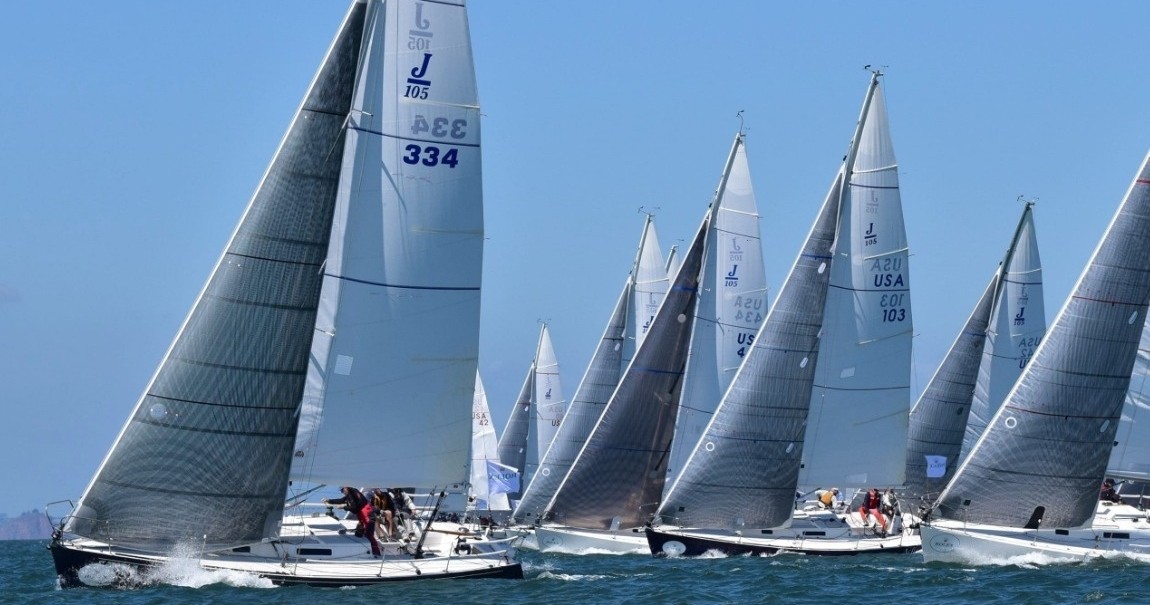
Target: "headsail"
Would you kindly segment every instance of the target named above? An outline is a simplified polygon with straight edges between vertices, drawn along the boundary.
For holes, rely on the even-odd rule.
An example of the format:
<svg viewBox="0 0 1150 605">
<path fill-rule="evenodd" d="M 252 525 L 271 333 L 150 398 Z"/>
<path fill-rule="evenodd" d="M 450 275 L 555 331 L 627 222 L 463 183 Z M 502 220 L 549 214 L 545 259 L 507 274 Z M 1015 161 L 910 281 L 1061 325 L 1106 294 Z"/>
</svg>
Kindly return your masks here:
<svg viewBox="0 0 1150 605">
<path fill-rule="evenodd" d="M 1150 289 L 1150 208 L 1150 159 L 1148 155 L 1076 286 L 1012 391 L 939 499 L 935 510 L 946 518 L 1011 527 L 1029 527 L 1039 520 L 1043 527 L 1070 528 L 1088 524 L 1096 509 L 1099 487 L 1109 461 L 1144 326 Z"/>
<path fill-rule="evenodd" d="M 81 499 L 66 530 L 90 538 L 139 549 L 162 550 L 181 539 L 192 537 L 205 548 L 228 547 L 274 536 L 279 528 L 297 426 L 297 413 L 307 376 L 309 357 L 342 160 L 345 119 L 349 110 L 364 23 L 364 6 L 354 5 L 345 19 L 265 175 L 199 297 L 112 448 Z"/>
<path fill-rule="evenodd" d="M 874 73 L 845 164 L 847 186 L 840 209 L 840 221 L 834 251 L 819 358 L 803 450 L 804 464 L 798 483 L 803 486 L 830 485 L 853 487 L 902 484 L 904 477 L 909 395 L 912 325 L 907 243 L 903 221 L 897 171 L 879 76 Z M 860 452 L 844 457 L 841 452 Z"/>
<path fill-rule="evenodd" d="M 767 291 L 760 240 L 759 217 L 751 181 L 743 133 L 738 133 L 735 138 L 711 206 L 711 220 L 704 258 L 699 295 L 682 395 L 668 469 L 668 481 L 672 481 L 682 468 L 751 345 L 767 311 Z"/>
<path fill-rule="evenodd" d="M 666 461 L 673 432 L 674 417 L 679 399 L 697 290 L 707 224 L 705 219 L 685 256 L 679 272 L 652 321 L 647 336 L 637 351 L 591 433 L 546 510 L 557 523 L 577 527 L 606 529 L 615 526 L 636 526 L 646 522 L 660 499 L 665 479 Z"/>
</svg>

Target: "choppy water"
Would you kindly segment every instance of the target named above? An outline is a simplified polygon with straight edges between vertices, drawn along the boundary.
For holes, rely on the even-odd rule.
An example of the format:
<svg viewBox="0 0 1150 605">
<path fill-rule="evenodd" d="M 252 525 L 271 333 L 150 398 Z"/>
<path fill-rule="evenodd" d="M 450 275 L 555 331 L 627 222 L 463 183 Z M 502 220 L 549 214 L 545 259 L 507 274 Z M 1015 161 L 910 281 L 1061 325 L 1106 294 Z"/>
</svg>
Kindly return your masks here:
<svg viewBox="0 0 1150 605">
<path fill-rule="evenodd" d="M 797 603 L 913 603 L 958 605 L 975 604 L 1150 603 L 1150 565 L 1120 557 L 1083 564 L 1057 564 L 1037 560 L 1009 565 L 964 566 L 923 563 L 920 555 L 863 555 L 852 557 L 811 557 L 791 554 L 764 558 L 657 559 L 636 555 L 559 555 L 524 552 L 525 581 L 469 580 L 403 583 L 362 588 L 273 587 L 262 580 L 239 574 L 207 573 L 190 564 L 166 569 L 161 584 L 129 590 L 91 589 L 58 590 L 46 542 L 36 541 L 0 541 L 0 603 L 59 604 L 177 605 L 274 603 L 278 605 L 316 605 L 321 600 L 352 598 L 366 603 L 395 598 L 414 604 L 488 603 L 498 605 L 549 603 L 571 605 L 610 603 L 628 604 Z"/>
</svg>

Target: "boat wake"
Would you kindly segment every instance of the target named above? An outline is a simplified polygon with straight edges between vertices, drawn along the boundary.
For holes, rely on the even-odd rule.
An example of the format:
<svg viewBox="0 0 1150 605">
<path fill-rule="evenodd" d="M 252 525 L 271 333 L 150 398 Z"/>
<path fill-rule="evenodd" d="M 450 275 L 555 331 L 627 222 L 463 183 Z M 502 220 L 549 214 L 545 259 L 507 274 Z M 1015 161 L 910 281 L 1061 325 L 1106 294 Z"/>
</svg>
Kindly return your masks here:
<svg viewBox="0 0 1150 605">
<path fill-rule="evenodd" d="M 995 557 L 987 555 L 968 557 L 968 563 L 976 567 L 997 566 L 1014 566 L 1026 569 L 1035 569 L 1046 566 L 1072 564 L 1087 564 L 1104 561 L 1129 562 L 1144 564 L 1150 564 L 1150 555 L 1123 551 L 1109 551 L 1085 559 L 1081 557 L 1037 552 L 1008 557 Z"/>
<path fill-rule="evenodd" d="M 258 588 L 271 588 L 275 586 L 269 579 L 248 573 L 230 570 L 212 570 L 201 567 L 199 560 L 199 548 L 186 545 L 177 545 L 169 555 L 169 559 L 161 565 L 146 569 L 115 563 L 97 563 L 86 565 L 77 572 L 78 577 L 86 586 L 131 589 L 157 585 L 167 585 L 194 588 L 220 584 L 235 587 Z"/>
</svg>

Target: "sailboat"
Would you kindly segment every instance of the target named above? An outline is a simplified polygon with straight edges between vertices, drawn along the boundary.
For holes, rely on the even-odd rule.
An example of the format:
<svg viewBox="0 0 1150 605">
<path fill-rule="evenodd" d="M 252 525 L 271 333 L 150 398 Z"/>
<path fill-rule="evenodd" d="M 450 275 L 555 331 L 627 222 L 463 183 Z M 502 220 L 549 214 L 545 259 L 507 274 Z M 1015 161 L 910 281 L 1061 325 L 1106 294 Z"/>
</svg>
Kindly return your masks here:
<svg viewBox="0 0 1150 605">
<path fill-rule="evenodd" d="M 663 486 L 675 477 L 689 450 L 676 446 L 685 437 L 689 439 L 697 435 L 717 404 L 722 392 L 751 344 L 766 311 L 766 285 L 759 232 L 759 218 L 750 176 L 743 132 L 736 135 L 705 219 L 703 255 L 697 278 L 699 284 L 690 324 L 685 363 L 679 397 L 656 411 L 651 421 L 660 423 L 668 412 L 673 414 L 675 424 L 666 457 L 652 458 L 649 473 L 664 467 L 666 476 Z M 625 526 L 621 515 L 618 522 L 613 518 L 605 527 L 584 521 L 582 526 L 544 524 L 535 529 L 542 550 L 577 552 L 643 553 L 647 551 L 646 537 L 635 517 Z M 629 429 L 623 425 L 615 437 L 602 437 L 597 446 L 601 451 L 617 448 L 632 436 L 622 434 Z M 584 473 L 594 474 L 595 465 L 611 464 L 593 450 L 586 454 Z M 626 408 L 644 393 L 631 393 L 628 399 L 611 400 L 615 406 Z M 644 506 L 652 510 L 659 497 L 644 492 Z M 668 268 L 674 267 L 680 277 L 682 266 L 669 260 Z M 629 489 L 620 485 L 614 489 Z"/>
<path fill-rule="evenodd" d="M 902 483 L 902 446 L 896 447 L 900 468 L 892 470 L 887 451 L 904 442 L 909 366 L 910 309 L 907 256 L 895 164 L 879 82 L 880 72 L 873 73 L 850 147 L 802 250 L 747 355 L 676 482 L 670 486 L 646 535 L 652 554 L 695 556 L 713 550 L 732 554 L 763 553 L 791 550 L 820 554 L 852 554 L 872 547 L 894 552 L 911 548 L 898 537 L 869 539 L 833 512 L 818 518 L 795 509 L 795 488 L 802 480 L 832 484 Z M 863 441 L 874 456 L 830 456 Z"/>
<path fill-rule="evenodd" d="M 953 344 L 911 411 L 906 464 L 906 485 L 899 499 L 904 515 L 916 515 L 933 501 L 952 476 L 963 458 L 962 451 L 971 431 L 969 421 L 977 414 L 986 419 L 997 410 L 1044 335 L 1046 328 L 1041 264 L 1033 220 L 1033 202 L 1027 202 L 1006 253 Z"/>
<path fill-rule="evenodd" d="M 749 170 L 744 133 L 739 131 L 735 137 L 711 206 L 711 227 L 706 243 L 701 280 L 702 286 L 696 306 L 685 374 L 668 464 L 667 485 L 672 485 L 751 345 L 765 317 L 768 308 L 766 279 L 760 237 L 759 215 Z"/>
<path fill-rule="evenodd" d="M 660 249 L 653 215 L 647 214 L 632 267 L 594 354 L 551 443 L 540 462 L 539 469 L 512 514 L 514 524 L 531 526 L 541 522 L 546 508 L 586 440 L 616 387 L 637 346 L 641 345 L 660 302 L 666 294 L 669 278 L 662 271 Z M 534 541 L 526 540 L 524 546 L 537 545 Z"/>
<path fill-rule="evenodd" d="M 493 515 L 505 516 L 511 509 L 505 489 L 512 480 L 518 478 L 517 470 L 499 464 L 497 437 L 491 419 L 490 409 L 482 379 L 477 371 L 473 404 L 469 507 L 471 511 L 494 520 Z"/>
<path fill-rule="evenodd" d="M 1145 557 L 1150 553 L 1150 532 L 1146 512 L 1124 504 L 1099 503 L 1099 490 L 1116 447 L 1123 445 L 1114 441 L 1125 409 L 1141 338 L 1146 330 L 1150 282 L 1150 240 L 1144 236 L 1150 229 L 1150 158 L 1148 154 L 1067 301 L 1010 393 L 932 508 L 932 518 L 920 527 L 925 561 L 985 562 L 1040 555 L 1054 559 L 1082 560 L 1121 551 Z"/>
<path fill-rule="evenodd" d="M 284 501 L 293 485 L 401 486 L 446 494 L 454 486 L 466 493 L 478 348 L 483 237 L 479 111 L 465 5 L 462 1 L 355 0 L 345 18 L 279 148 L 212 273 L 123 428 L 78 502 L 56 529 L 50 547 L 62 585 L 82 584 L 91 565 L 112 568 L 112 577 L 147 580 L 148 568 L 187 558 L 203 569 L 248 572 L 278 584 L 355 585 L 421 578 L 523 577 L 513 547 L 422 517 L 373 556 L 366 540 L 351 535 L 356 522 Z"/>
<path fill-rule="evenodd" d="M 567 407 L 561 388 L 558 363 L 547 323 L 542 323 L 535 356 L 530 366 L 519 395 L 499 442 L 499 457 L 502 465 L 517 469 L 520 473 L 520 489 L 507 495 L 514 501 L 518 501 L 524 488 L 530 484 L 537 471 L 543 453 L 547 451 L 559 427 Z"/>
<path fill-rule="evenodd" d="M 544 523 L 534 529 L 540 549 L 581 553 L 591 551 L 640 552 L 642 528 L 660 498 L 666 474 L 667 453 L 671 442 L 699 286 L 699 277 L 709 220 L 709 212 L 691 243 L 671 286 L 649 325 L 649 329 L 588 436 L 544 512 Z"/>
</svg>

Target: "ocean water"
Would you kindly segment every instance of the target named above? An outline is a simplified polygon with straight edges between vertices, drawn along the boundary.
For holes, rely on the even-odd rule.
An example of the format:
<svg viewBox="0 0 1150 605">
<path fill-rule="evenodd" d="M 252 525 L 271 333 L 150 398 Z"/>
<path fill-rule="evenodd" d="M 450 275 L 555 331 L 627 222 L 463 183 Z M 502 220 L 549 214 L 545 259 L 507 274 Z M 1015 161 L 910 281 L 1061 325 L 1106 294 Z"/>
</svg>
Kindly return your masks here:
<svg viewBox="0 0 1150 605">
<path fill-rule="evenodd" d="M 52 563 L 44 541 L 4 541 L 0 543 L 0 602 L 17 604 L 220 605 L 268 604 L 285 605 L 316 605 L 320 602 L 402 602 L 416 605 L 470 603 L 506 605 L 547 603 L 560 605 L 607 604 L 829 603 L 852 605 L 859 603 L 910 603 L 958 605 L 995 603 L 1012 604 L 1115 603 L 1130 605 L 1150 603 L 1150 565 L 1121 557 L 1082 564 L 1051 563 L 1043 560 L 974 566 L 923 564 L 920 554 L 819 557 L 796 555 L 686 559 L 659 559 L 638 555 L 574 555 L 523 553 L 526 580 L 454 580 L 404 583 L 356 588 L 274 587 L 260 579 L 238 574 L 207 573 L 190 565 L 169 569 L 159 584 L 133 589 L 57 589 Z"/>
</svg>

